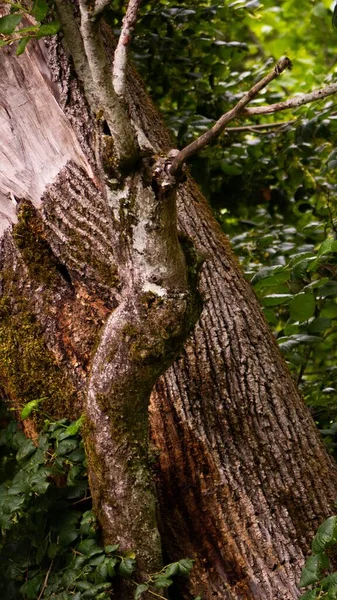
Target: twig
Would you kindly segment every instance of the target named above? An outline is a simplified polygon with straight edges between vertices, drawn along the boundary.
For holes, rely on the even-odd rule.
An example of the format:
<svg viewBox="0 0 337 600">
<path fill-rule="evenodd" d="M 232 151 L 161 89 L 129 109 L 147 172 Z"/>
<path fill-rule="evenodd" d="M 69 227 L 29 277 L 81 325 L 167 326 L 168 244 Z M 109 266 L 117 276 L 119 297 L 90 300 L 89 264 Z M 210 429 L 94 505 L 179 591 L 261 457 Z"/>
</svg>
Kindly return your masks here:
<svg viewBox="0 0 337 600">
<path fill-rule="evenodd" d="M 89 496 L 85 496 L 85 497 L 72 503 L 71 506 L 74 506 L 80 504 L 84 502 L 92 499 L 92 497 L 90 494 Z"/>
<path fill-rule="evenodd" d="M 138 10 L 142 0 L 130 0 L 127 9 L 126 13 L 123 19 L 123 24 L 117 45 L 114 56 L 113 73 L 113 83 L 115 91 L 118 96 L 123 96 L 125 91 L 125 85 L 127 61 L 127 56 L 128 46 L 131 40 L 134 28 L 137 20 Z"/>
<path fill-rule="evenodd" d="M 226 133 L 235 132 L 259 132 L 260 130 L 271 129 L 282 129 L 296 122 L 296 119 L 293 120 L 281 122 L 270 123 L 260 124 L 256 124 L 244 126 L 234 127 L 229 127 L 226 129 Z M 264 131 L 261 132 L 264 133 Z"/>
<path fill-rule="evenodd" d="M 183 164 L 189 158 L 219 136 L 223 131 L 228 123 L 243 113 L 245 106 L 255 98 L 258 93 L 281 74 L 285 70 L 291 68 L 291 62 L 288 57 L 283 57 L 278 61 L 273 70 L 251 88 L 239 101 L 234 108 L 226 113 L 216 122 L 214 126 L 178 153 L 176 157 L 173 161 L 170 170 L 171 175 L 176 175 L 180 170 Z"/>
<path fill-rule="evenodd" d="M 98 20 L 92 12 L 90 0 L 79 0 L 80 11 L 81 15 L 81 31 L 84 48 L 91 76 L 91 82 L 87 83 L 86 93 L 96 99 L 96 111 L 103 110 L 104 117 L 107 122 L 112 135 L 117 156 L 119 160 L 119 164 L 125 168 L 132 168 L 138 157 L 138 149 L 134 131 L 133 130 L 126 107 L 117 95 L 114 89 L 111 77 L 111 74 L 100 33 Z"/>
<path fill-rule="evenodd" d="M 53 560 L 52 560 L 49 567 L 47 572 L 43 583 L 42 588 L 38 597 L 37 600 L 41 600 L 42 597 L 47 585 L 49 576 L 53 565 Z"/>
<path fill-rule="evenodd" d="M 322 88 L 306 94 L 300 94 L 283 102 L 277 103 L 270 105 L 245 109 L 241 114 L 244 116 L 249 116 L 265 114 L 270 114 L 284 110 L 293 109 L 308 103 L 323 99 L 337 92 L 337 83 L 333 83 Z"/>
</svg>

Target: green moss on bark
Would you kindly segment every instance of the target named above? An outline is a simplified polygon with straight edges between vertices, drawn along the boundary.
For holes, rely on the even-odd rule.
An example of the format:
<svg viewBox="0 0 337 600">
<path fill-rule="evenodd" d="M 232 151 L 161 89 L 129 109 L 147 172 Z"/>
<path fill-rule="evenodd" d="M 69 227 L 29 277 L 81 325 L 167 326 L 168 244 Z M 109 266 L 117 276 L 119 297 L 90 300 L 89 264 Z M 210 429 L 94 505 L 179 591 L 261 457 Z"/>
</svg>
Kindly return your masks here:
<svg viewBox="0 0 337 600">
<path fill-rule="evenodd" d="M 75 390 L 56 362 L 54 357 L 47 347 L 43 339 L 43 331 L 25 300 L 16 298 L 14 307 L 8 296 L 0 299 L 0 378 L 7 393 L 20 407 L 32 399 L 46 398 L 42 408 L 46 412 L 55 415 L 55 407 L 59 415 L 61 407 L 62 414 L 72 412 L 70 408 L 75 399 Z"/>
<path fill-rule="evenodd" d="M 50 285 L 58 280 L 60 276 L 57 270 L 57 260 L 45 238 L 44 227 L 42 221 L 33 205 L 27 201 L 23 201 L 20 205 L 18 216 L 18 222 L 13 228 L 13 238 L 17 247 L 20 251 L 23 260 L 28 270 L 30 277 L 35 281 L 42 284 L 43 283 Z"/>
</svg>

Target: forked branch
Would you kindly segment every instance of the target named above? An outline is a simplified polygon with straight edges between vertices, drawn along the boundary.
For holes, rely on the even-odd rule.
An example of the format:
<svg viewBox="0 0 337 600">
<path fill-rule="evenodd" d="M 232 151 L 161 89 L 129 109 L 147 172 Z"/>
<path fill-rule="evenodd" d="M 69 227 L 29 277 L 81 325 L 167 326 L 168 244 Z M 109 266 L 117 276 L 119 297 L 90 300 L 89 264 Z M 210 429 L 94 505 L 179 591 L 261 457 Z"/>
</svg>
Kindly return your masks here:
<svg viewBox="0 0 337 600">
<path fill-rule="evenodd" d="M 266 114 L 272 114 L 280 111 L 297 108 L 302 105 L 323 99 L 333 94 L 337 93 L 337 83 L 331 84 L 307 94 L 300 94 L 283 102 L 277 103 L 271 105 L 251 108 L 246 108 L 247 104 L 267 85 L 287 68 L 291 68 L 291 62 L 287 57 L 280 59 L 274 68 L 275 69 L 254 86 L 249 92 L 244 95 L 234 108 L 223 115 L 210 129 L 179 152 L 173 161 L 170 171 L 171 175 L 176 175 L 180 170 L 186 160 L 217 138 L 225 129 L 228 123 L 238 117 L 252 116 Z M 249 126 L 242 128 L 232 128 L 238 131 L 248 130 Z M 259 125 L 255 127 L 263 127 L 263 125 Z"/>
<path fill-rule="evenodd" d="M 114 56 L 113 75 L 113 83 L 115 91 L 119 97 L 124 95 L 126 74 L 127 61 L 128 47 L 129 46 L 137 19 L 138 11 L 142 0 L 130 0 L 123 21 L 123 23 L 120 35 Z"/>
<path fill-rule="evenodd" d="M 133 165 L 137 159 L 138 155 L 138 151 L 136 139 L 129 117 L 126 107 L 117 95 L 114 89 L 110 71 L 99 29 L 97 14 L 92 10 L 90 0 L 79 0 L 80 11 L 81 15 L 81 31 L 84 49 L 91 77 L 91 84 L 87 85 L 86 94 L 95 99 L 96 111 L 103 111 L 104 117 L 108 124 L 112 135 L 116 152 L 120 165 L 127 166 Z"/>
<path fill-rule="evenodd" d="M 273 70 L 251 88 L 239 101 L 236 106 L 226 113 L 206 132 L 178 153 L 172 164 L 170 171 L 171 175 L 176 175 L 180 170 L 183 164 L 189 158 L 214 140 L 222 133 L 229 122 L 241 115 L 247 104 L 256 97 L 258 93 L 281 74 L 285 70 L 291 68 L 291 62 L 288 57 L 283 57 L 278 61 Z"/>
</svg>

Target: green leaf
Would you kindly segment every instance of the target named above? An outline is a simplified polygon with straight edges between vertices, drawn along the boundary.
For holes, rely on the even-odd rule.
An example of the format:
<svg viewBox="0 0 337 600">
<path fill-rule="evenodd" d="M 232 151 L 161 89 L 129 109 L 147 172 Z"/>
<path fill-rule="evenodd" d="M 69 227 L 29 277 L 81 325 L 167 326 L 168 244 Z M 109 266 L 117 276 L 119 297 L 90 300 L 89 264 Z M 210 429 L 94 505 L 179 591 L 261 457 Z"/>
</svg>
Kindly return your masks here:
<svg viewBox="0 0 337 600">
<path fill-rule="evenodd" d="M 179 564 L 177 561 L 176 563 L 172 563 L 165 567 L 164 573 L 166 577 L 171 577 L 179 574 Z"/>
<path fill-rule="evenodd" d="M 329 239 L 324 240 L 319 249 L 317 255 L 318 257 L 332 252 L 337 252 L 337 241 L 331 238 L 327 238 Z"/>
<path fill-rule="evenodd" d="M 310 323 L 310 324 L 308 329 L 309 333 L 321 333 L 325 331 L 330 327 L 331 323 L 331 319 L 320 317 L 315 319 Z"/>
<path fill-rule="evenodd" d="M 332 319 L 337 317 L 337 304 L 332 300 L 326 302 L 322 309 L 320 313 L 321 317 L 328 318 Z"/>
<path fill-rule="evenodd" d="M 320 591 L 319 588 L 315 588 L 317 589 L 310 590 L 308 591 L 304 594 L 300 596 L 298 600 L 315 600 L 317 597 Z"/>
<path fill-rule="evenodd" d="M 268 307 L 272 306 L 276 306 L 284 304 L 290 301 L 293 297 L 292 295 L 288 294 L 272 294 L 265 296 L 262 300 L 262 305 Z"/>
<path fill-rule="evenodd" d="M 71 452 L 78 446 L 78 442 L 77 439 L 67 439 L 60 442 L 56 450 L 56 454 L 59 456 L 63 456 Z"/>
<path fill-rule="evenodd" d="M 134 600 L 139 600 L 144 592 L 146 592 L 149 588 L 150 587 L 146 584 L 139 584 L 136 589 L 134 595 Z"/>
<path fill-rule="evenodd" d="M 35 18 L 37 21 L 41 21 L 47 16 L 49 9 L 48 3 L 44 0 L 35 0 L 32 9 L 32 14 Z"/>
<path fill-rule="evenodd" d="M 60 31 L 61 25 L 59 21 L 53 21 L 49 23 L 41 25 L 37 33 L 37 37 L 40 38 L 45 37 L 50 35 L 54 35 L 58 33 Z"/>
<path fill-rule="evenodd" d="M 86 581 L 78 580 L 77 582 L 76 580 L 75 587 L 78 589 L 82 591 L 90 590 L 92 588 L 92 584 Z"/>
<path fill-rule="evenodd" d="M 70 486 L 74 486 L 77 481 L 78 477 L 81 473 L 82 471 L 82 467 L 79 465 L 73 465 L 70 469 L 68 473 L 67 480 L 67 485 Z"/>
<path fill-rule="evenodd" d="M 60 441 L 69 437 L 77 435 L 84 421 L 84 415 L 82 415 L 79 419 L 70 424 L 60 435 L 58 439 Z"/>
<path fill-rule="evenodd" d="M 134 559 L 127 558 L 123 558 L 120 563 L 118 567 L 118 571 L 121 576 L 127 578 L 131 576 L 134 571 L 136 562 Z"/>
<path fill-rule="evenodd" d="M 251 280 L 251 284 L 255 286 L 257 283 L 269 278 L 275 275 L 283 267 L 276 266 L 273 266 L 269 267 L 264 267 L 259 270 L 252 278 Z"/>
<path fill-rule="evenodd" d="M 182 559 L 178 562 L 179 568 L 179 574 L 184 576 L 188 576 L 193 567 L 194 561 L 191 559 Z"/>
<path fill-rule="evenodd" d="M 332 23 L 333 27 L 337 28 L 337 3 L 334 8 L 332 19 Z"/>
<path fill-rule="evenodd" d="M 112 578 L 116 576 L 115 566 L 117 563 L 117 558 L 112 558 L 107 562 L 108 574 L 110 578 Z"/>
<path fill-rule="evenodd" d="M 29 457 L 32 453 L 36 451 L 36 447 L 32 441 L 31 439 L 26 439 L 26 441 L 20 447 L 16 455 L 16 459 L 17 461 L 21 461 Z"/>
<path fill-rule="evenodd" d="M 63 526 L 65 527 L 62 527 L 59 533 L 59 542 L 62 547 L 66 547 L 68 546 L 78 538 L 79 534 L 79 533 L 76 529 L 72 529 L 67 526 Z"/>
<path fill-rule="evenodd" d="M 95 582 L 97 583 L 101 583 L 106 581 L 108 577 L 108 569 L 107 564 L 108 563 L 104 562 L 102 564 L 98 566 L 95 572 Z"/>
<path fill-rule="evenodd" d="M 299 587 L 306 587 L 313 584 L 317 582 L 321 579 L 323 570 L 329 568 L 329 561 L 328 557 L 324 554 L 316 554 L 308 558 L 305 564 L 302 571 Z"/>
<path fill-rule="evenodd" d="M 44 573 L 37 573 L 35 576 L 28 580 L 20 587 L 20 591 L 23 597 L 27 600 L 37 600 L 39 590 L 44 578 Z"/>
<path fill-rule="evenodd" d="M 316 302 L 315 298 L 313 294 L 301 294 L 303 293 L 295 295 L 290 303 L 289 309 L 290 311 L 290 316 L 294 321 L 298 321 L 302 322 L 307 320 L 314 316 L 316 306 Z"/>
<path fill-rule="evenodd" d="M 104 547 L 105 554 L 106 553 L 112 553 L 116 552 L 119 548 L 120 544 L 116 544 L 114 545 L 108 545 Z"/>
<path fill-rule="evenodd" d="M 16 27 L 18 26 L 22 19 L 22 15 L 20 14 L 10 14 L 0 18 L 0 33 L 5 35 L 9 35 L 12 34 Z"/>
<path fill-rule="evenodd" d="M 29 416 L 32 412 L 34 410 L 38 408 L 39 404 L 42 400 L 33 400 L 29 402 L 23 407 L 23 408 L 21 412 L 21 418 L 24 420 L 29 417 Z"/>
<path fill-rule="evenodd" d="M 77 550 L 83 554 L 87 556 L 92 556 L 96 554 L 100 553 L 104 550 L 103 549 L 97 545 L 94 539 L 90 538 L 83 541 L 78 545 Z"/>
<path fill-rule="evenodd" d="M 312 552 L 315 554 L 319 554 L 328 547 L 337 542 L 337 516 L 332 516 L 322 523 L 319 527 L 313 539 L 312 544 Z"/>
<path fill-rule="evenodd" d="M 102 583 L 95 585 L 91 586 L 91 589 L 89 589 L 82 594 L 82 598 L 84 599 L 89 598 L 95 598 L 96 600 L 98 593 L 111 588 L 111 584 L 107 582 L 106 583 Z"/>
<path fill-rule="evenodd" d="M 159 589 L 163 589 L 167 588 L 171 586 L 173 582 L 172 579 L 170 579 L 163 576 L 165 575 L 160 575 L 162 576 L 159 576 L 155 579 L 154 584 L 155 588 Z"/>
<path fill-rule="evenodd" d="M 320 585 L 323 590 L 329 589 L 329 588 L 337 586 L 337 572 L 334 573 L 329 575 L 323 579 L 321 580 Z"/>
</svg>

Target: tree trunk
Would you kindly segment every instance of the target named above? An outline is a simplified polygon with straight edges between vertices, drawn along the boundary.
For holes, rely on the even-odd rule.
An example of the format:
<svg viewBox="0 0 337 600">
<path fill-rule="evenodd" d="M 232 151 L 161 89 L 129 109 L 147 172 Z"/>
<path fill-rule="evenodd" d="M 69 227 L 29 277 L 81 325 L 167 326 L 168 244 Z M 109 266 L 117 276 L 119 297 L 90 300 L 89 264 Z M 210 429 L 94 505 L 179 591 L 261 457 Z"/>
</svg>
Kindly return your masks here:
<svg viewBox="0 0 337 600">
<path fill-rule="evenodd" d="M 197 560 L 191 581 L 181 593 L 188 599 L 201 593 L 205 599 L 296 599 L 300 567 L 316 526 L 333 511 L 337 473 L 321 443 L 317 430 L 294 385 L 254 295 L 203 197 L 190 179 L 178 187 L 179 241 L 174 230 L 176 185 L 166 179 L 165 163 L 171 141 L 135 73 L 129 70 L 126 103 L 141 146 L 157 153 L 155 166 L 147 162 L 146 150 L 133 174 L 118 181 L 107 123 L 101 122 L 84 96 L 84 79 L 75 76 L 73 65 L 60 43 L 55 40 L 31 48 L 19 59 L 9 50 L 1 49 L 0 116 L 1 133 L 0 220 L 2 235 L 0 251 L 0 312 L 0 387 L 16 409 L 31 399 L 46 396 L 44 410 L 56 416 L 78 416 L 85 407 L 87 419 L 86 437 L 92 496 L 106 539 L 138 552 L 142 574 L 160 566 L 161 551 L 155 515 L 157 510 L 163 553 L 171 561 L 187 556 Z M 157 461 L 154 474 L 160 510 L 148 470 L 148 398 L 153 384 L 178 354 L 178 358 L 156 384 L 151 397 L 150 426 Z M 205 258 L 201 279 L 203 313 L 188 341 L 182 346 L 199 313 L 199 301 L 194 289 L 200 261 L 188 238 Z M 127 235 L 137 229 L 140 239 L 151 236 L 141 260 Z M 141 225 L 143 219 L 160 223 L 160 233 Z M 134 200 L 150 214 L 129 210 Z M 155 281 L 153 272 L 165 265 L 164 273 Z M 162 212 L 153 216 L 153 198 Z M 161 285 L 167 290 L 161 302 Z"/>
</svg>

